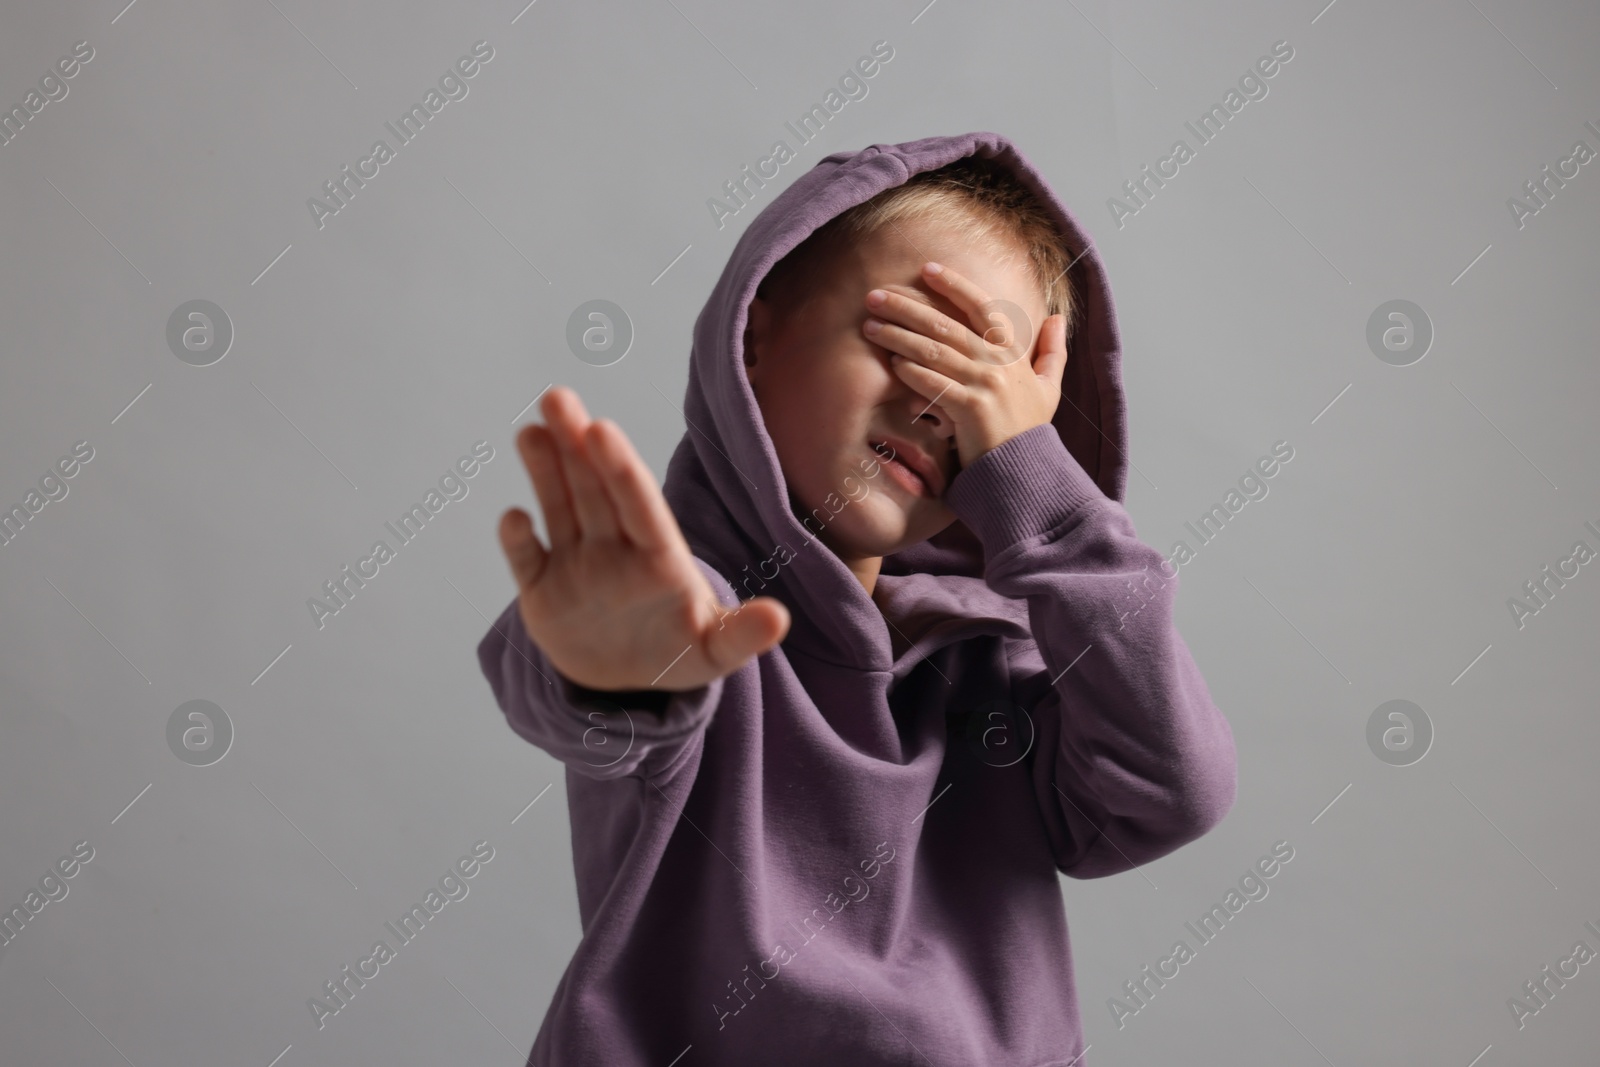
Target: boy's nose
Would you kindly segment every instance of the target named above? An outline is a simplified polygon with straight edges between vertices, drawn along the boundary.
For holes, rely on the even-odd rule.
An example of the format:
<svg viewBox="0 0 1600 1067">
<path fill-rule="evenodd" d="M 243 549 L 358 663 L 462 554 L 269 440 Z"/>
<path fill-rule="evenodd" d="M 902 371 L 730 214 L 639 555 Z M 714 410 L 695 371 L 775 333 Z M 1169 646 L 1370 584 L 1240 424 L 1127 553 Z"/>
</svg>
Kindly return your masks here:
<svg viewBox="0 0 1600 1067">
<path fill-rule="evenodd" d="M 926 432 L 930 430 L 943 439 L 946 447 L 954 447 L 955 424 L 943 409 L 920 394 L 912 393 L 906 402 L 907 421 Z M 934 455 L 936 461 L 943 462 L 940 456 Z"/>
</svg>

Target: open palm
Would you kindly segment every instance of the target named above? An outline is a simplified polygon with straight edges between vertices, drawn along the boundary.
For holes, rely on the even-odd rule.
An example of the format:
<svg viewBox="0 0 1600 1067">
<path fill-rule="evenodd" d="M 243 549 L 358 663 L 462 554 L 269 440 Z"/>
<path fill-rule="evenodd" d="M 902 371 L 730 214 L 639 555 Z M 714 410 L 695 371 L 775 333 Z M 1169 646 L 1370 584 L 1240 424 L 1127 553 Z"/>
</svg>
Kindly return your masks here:
<svg viewBox="0 0 1600 1067">
<path fill-rule="evenodd" d="M 787 609 L 773 597 L 754 597 L 732 613 L 722 607 L 694 558 L 652 474 L 618 425 L 607 419 L 590 420 L 575 391 L 557 385 L 540 402 L 546 425 L 528 424 L 518 433 L 517 444 L 543 511 L 550 547 L 539 542 L 527 512 L 511 507 L 501 517 L 498 536 L 519 588 L 519 612 L 528 635 L 565 677 L 590 689 L 616 691 L 641 689 L 688 690 L 730 673 L 781 640 L 790 625 Z"/>
</svg>

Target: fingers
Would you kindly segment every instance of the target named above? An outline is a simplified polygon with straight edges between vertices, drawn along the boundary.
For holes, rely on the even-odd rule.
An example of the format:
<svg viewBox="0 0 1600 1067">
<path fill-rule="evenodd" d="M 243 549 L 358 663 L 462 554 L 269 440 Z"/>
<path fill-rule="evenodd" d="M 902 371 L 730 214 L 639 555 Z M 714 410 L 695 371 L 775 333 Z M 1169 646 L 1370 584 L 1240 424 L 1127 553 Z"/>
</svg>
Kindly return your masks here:
<svg viewBox="0 0 1600 1067">
<path fill-rule="evenodd" d="M 944 289 L 960 289 L 950 293 L 942 293 L 968 321 L 962 321 L 925 302 L 888 289 L 876 289 L 868 294 L 866 306 L 870 314 L 863 324 L 863 332 L 870 341 L 939 371 L 968 385 L 977 369 L 973 361 L 993 363 L 996 350 L 1004 352 L 1011 348 L 1013 332 L 1009 327 L 1010 307 L 997 310 L 995 301 L 971 302 L 983 292 L 967 282 L 941 284 Z M 940 276 L 951 272 L 946 268 Z"/>
<path fill-rule="evenodd" d="M 985 305 L 990 302 L 990 295 L 974 283 L 949 267 L 927 262 L 923 267 L 922 276 L 936 291 L 944 295 L 964 311 L 971 321 L 980 316 Z M 935 271 L 929 271 L 933 267 L 940 267 Z M 984 322 L 985 329 L 990 324 Z"/>
<path fill-rule="evenodd" d="M 1026 311 L 1012 301 L 992 297 L 983 289 L 963 275 L 947 266 L 930 263 L 924 265 L 923 276 L 929 285 L 963 310 L 980 342 L 977 347 L 965 349 L 970 356 L 990 363 L 1009 364 L 1024 357 L 1031 347 L 1034 334 L 1033 325 Z M 937 271 L 929 272 L 932 267 L 940 267 Z"/>
<path fill-rule="evenodd" d="M 522 509 L 512 508 L 503 513 L 498 528 L 499 539 L 520 593 L 536 584 L 543 572 L 549 556 L 533 531 L 531 517 Z"/>
<path fill-rule="evenodd" d="M 666 501 L 651 472 L 620 427 L 608 419 L 598 419 L 590 424 L 587 442 L 622 529 L 629 541 L 643 549 L 659 549 L 682 542 L 681 533 Z"/>
<path fill-rule="evenodd" d="M 941 372 L 948 367 L 948 363 L 941 365 L 941 370 L 937 371 L 896 353 L 891 356 L 890 369 L 915 392 L 930 403 L 916 414 L 921 415 L 947 395 L 954 401 L 962 400 L 967 394 L 964 386 Z M 940 410 L 948 418 L 947 409 Z M 956 390 L 953 394 L 949 393 L 952 388 Z"/>
<path fill-rule="evenodd" d="M 975 363 L 967 354 L 942 343 L 929 333 L 921 331 L 934 329 L 926 324 L 908 327 L 868 317 L 863 324 L 863 332 L 868 340 L 893 354 L 897 354 L 925 368 L 936 369 L 939 373 L 964 384 L 971 382 Z M 888 302 L 878 309 L 879 313 L 901 317 L 901 307 L 906 307 L 905 316 L 909 318 L 920 317 L 917 309 L 948 324 L 951 320 L 908 298 L 890 294 Z M 963 327 L 959 327 L 975 345 L 983 344 Z"/>
<path fill-rule="evenodd" d="M 537 495 L 553 551 L 560 551 L 574 543 L 580 534 L 555 443 L 547 427 L 529 423 L 517 434 L 516 443 Z"/>
<path fill-rule="evenodd" d="M 929 358 L 937 359 L 940 354 L 937 350 L 946 346 L 961 351 L 969 350 L 974 339 L 966 325 L 925 302 L 888 289 L 878 288 L 868 292 L 865 305 L 870 315 L 876 315 L 877 319 L 869 317 L 863 325 L 864 332 L 876 343 L 891 347 L 884 339 L 901 339 L 908 337 L 922 342 Z"/>
<path fill-rule="evenodd" d="M 1038 349 L 1033 364 L 1034 372 L 1059 390 L 1068 358 L 1065 340 L 1065 317 L 1059 313 L 1047 318 L 1041 330 Z"/>
<path fill-rule="evenodd" d="M 746 601 L 737 609 L 726 613 L 701 636 L 701 653 L 719 677 L 733 672 L 750 659 L 777 644 L 788 633 L 791 617 L 786 606 L 776 598 L 762 596 Z"/>
<path fill-rule="evenodd" d="M 731 610 L 716 604 L 716 615 L 657 677 L 651 682 L 651 686 L 678 691 L 703 684 L 710 678 L 723 677 L 739 669 L 752 657 L 760 654 L 778 643 L 789 631 L 791 617 L 785 605 L 774 597 L 756 597 Z M 686 654 L 697 651 L 699 664 Z"/>
<path fill-rule="evenodd" d="M 981 336 L 986 346 L 986 354 L 995 355 L 994 349 L 999 349 L 1001 358 L 1011 355 L 1005 362 L 1013 362 L 1017 353 L 1025 354 L 1033 339 L 1031 323 L 1027 322 L 1025 313 L 1008 301 L 996 300 L 985 305 L 978 313 Z"/>
<path fill-rule="evenodd" d="M 550 391 L 542 405 L 549 429 L 556 442 L 562 472 L 565 477 L 580 534 L 585 538 L 614 539 L 619 531 L 617 516 L 583 441 L 590 420 L 575 392 L 559 386 Z"/>
<path fill-rule="evenodd" d="M 519 433 L 517 441 L 542 502 L 553 552 L 586 537 L 624 537 L 644 548 L 686 547 L 674 517 L 652 473 L 618 425 L 610 419 L 589 419 L 575 393 L 557 386 L 542 406 L 548 425 L 530 424 Z"/>
</svg>

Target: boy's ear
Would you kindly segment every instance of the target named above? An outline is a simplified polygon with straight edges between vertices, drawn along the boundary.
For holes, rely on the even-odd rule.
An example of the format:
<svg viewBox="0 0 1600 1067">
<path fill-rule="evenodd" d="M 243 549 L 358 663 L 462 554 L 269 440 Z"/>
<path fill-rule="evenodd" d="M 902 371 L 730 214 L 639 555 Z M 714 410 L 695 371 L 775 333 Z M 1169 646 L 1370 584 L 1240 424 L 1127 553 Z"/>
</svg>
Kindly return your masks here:
<svg viewBox="0 0 1600 1067">
<path fill-rule="evenodd" d="M 767 299 L 757 294 L 750 304 L 746 327 L 743 337 L 743 361 L 747 380 L 754 384 L 754 376 L 761 352 L 770 334 L 772 319 L 772 308 Z"/>
</svg>

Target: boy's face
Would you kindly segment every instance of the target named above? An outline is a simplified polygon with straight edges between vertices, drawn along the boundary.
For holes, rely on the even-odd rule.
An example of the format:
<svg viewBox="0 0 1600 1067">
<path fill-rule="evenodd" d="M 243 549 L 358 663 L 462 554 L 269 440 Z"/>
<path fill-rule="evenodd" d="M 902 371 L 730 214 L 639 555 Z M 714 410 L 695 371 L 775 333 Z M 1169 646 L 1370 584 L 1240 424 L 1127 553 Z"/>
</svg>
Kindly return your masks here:
<svg viewBox="0 0 1600 1067">
<path fill-rule="evenodd" d="M 889 351 L 871 342 L 863 332 L 867 293 L 875 287 L 925 302 L 969 329 L 973 326 L 959 308 L 921 279 L 921 265 L 930 260 L 949 265 L 994 297 L 1014 301 L 1031 317 L 1028 359 L 1032 360 L 1047 307 L 1021 251 L 1009 262 L 933 223 L 903 220 L 828 260 L 810 303 L 780 324 L 769 301 L 758 296 L 752 303 L 745 340 L 746 371 L 785 476 L 796 516 L 837 555 L 847 560 L 886 556 L 935 535 L 957 518 L 941 498 L 959 471 L 952 420 L 939 406 L 912 389 L 890 368 Z M 939 473 L 938 487 L 920 493 L 904 486 L 882 460 L 892 454 L 904 455 L 909 449 L 925 453 Z M 893 451 L 872 445 L 888 440 Z"/>
</svg>

